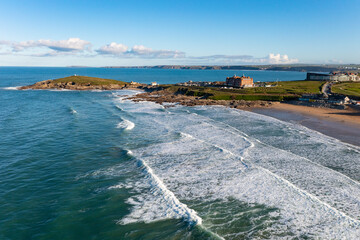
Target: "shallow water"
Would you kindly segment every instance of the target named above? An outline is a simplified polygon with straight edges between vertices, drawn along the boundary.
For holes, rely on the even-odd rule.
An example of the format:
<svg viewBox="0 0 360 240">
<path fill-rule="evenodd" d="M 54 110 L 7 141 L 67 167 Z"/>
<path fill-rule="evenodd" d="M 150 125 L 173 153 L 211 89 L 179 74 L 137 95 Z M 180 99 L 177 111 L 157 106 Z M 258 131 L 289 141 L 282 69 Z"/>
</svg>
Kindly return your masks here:
<svg viewBox="0 0 360 240">
<path fill-rule="evenodd" d="M 166 108 L 151 102 L 133 102 L 126 100 L 124 96 L 137 93 L 133 91 L 82 92 L 78 91 L 20 91 L 3 88 L 27 84 L 35 80 L 38 75 L 18 79 L 16 73 L 1 74 L 0 107 L 0 239 L 222 239 L 305 238 L 326 239 L 339 238 L 356 239 L 360 234 L 360 148 L 337 140 L 293 123 L 288 123 L 255 113 L 215 106 L 178 107 Z"/>
</svg>

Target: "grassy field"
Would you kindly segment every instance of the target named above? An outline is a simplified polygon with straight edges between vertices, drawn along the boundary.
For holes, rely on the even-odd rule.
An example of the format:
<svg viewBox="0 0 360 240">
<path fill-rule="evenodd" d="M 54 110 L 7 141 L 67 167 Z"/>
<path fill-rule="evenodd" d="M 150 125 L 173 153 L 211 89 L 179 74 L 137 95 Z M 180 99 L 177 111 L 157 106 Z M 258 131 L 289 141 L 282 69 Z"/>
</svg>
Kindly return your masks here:
<svg viewBox="0 0 360 240">
<path fill-rule="evenodd" d="M 272 87 L 259 87 L 240 89 L 225 89 L 214 87 L 196 87 L 192 86 L 190 87 L 170 85 L 164 85 L 164 87 L 170 91 L 191 96 L 204 96 L 211 99 L 218 100 L 255 100 L 278 101 L 294 99 L 300 96 L 305 93 L 311 94 L 315 94 L 320 93 L 322 85 L 325 83 L 321 81 L 285 81 L 283 82 L 279 82 L 276 86 Z M 275 83 L 268 83 L 273 85 L 277 83 Z"/>
<path fill-rule="evenodd" d="M 126 82 L 108 79 L 97 78 L 93 77 L 81 76 L 68 76 L 70 77 L 61 78 L 53 80 L 53 83 L 61 83 L 74 82 L 75 84 L 82 85 L 90 83 L 92 85 L 107 85 L 114 84 L 125 85 L 126 83 Z"/>
<path fill-rule="evenodd" d="M 360 97 L 360 83 L 358 82 L 346 82 L 342 83 L 338 83 L 333 85 L 332 88 L 332 92 L 345 95 L 350 96 Z"/>
</svg>

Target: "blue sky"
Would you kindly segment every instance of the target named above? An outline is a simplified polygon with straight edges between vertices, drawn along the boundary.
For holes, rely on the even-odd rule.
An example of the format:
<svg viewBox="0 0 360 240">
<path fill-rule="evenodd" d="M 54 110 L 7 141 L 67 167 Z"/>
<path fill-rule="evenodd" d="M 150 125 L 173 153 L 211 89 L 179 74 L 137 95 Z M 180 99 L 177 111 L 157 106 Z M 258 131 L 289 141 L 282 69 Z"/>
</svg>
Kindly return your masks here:
<svg viewBox="0 0 360 240">
<path fill-rule="evenodd" d="M 76 65 L 97 66 L 122 65 L 191 64 L 262 64 L 309 63 L 360 63 L 360 0 L 301 0 L 267 1 L 263 0 L 233 1 L 190 1 L 186 0 L 148 1 L 113 1 L 109 0 L 97 1 L 36 1 L 4 1 L 0 0 L 0 66 L 65 66 Z"/>
</svg>

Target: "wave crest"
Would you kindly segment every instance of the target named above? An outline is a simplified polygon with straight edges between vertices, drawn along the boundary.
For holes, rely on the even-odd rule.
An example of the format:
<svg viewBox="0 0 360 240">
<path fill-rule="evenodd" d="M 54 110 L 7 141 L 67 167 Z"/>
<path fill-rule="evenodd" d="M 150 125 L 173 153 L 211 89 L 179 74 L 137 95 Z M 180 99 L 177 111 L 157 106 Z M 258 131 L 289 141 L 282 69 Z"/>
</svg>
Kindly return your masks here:
<svg viewBox="0 0 360 240">
<path fill-rule="evenodd" d="M 116 128 L 120 128 L 126 130 L 130 130 L 134 128 L 135 126 L 136 125 L 132 122 L 126 119 L 123 119 L 122 121 L 117 124 Z"/>
</svg>

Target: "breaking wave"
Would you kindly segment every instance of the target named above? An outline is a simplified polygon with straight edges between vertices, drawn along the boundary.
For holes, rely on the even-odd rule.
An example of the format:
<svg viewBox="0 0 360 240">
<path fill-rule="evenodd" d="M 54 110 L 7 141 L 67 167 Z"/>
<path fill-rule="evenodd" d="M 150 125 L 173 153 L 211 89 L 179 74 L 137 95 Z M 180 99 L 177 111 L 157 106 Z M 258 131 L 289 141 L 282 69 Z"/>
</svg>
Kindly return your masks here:
<svg viewBox="0 0 360 240">
<path fill-rule="evenodd" d="M 70 106 L 69 110 L 71 114 L 76 115 L 78 112 L 74 109 L 71 107 Z"/>
<path fill-rule="evenodd" d="M 216 239 L 223 239 L 221 236 L 209 230 L 204 226 L 202 224 L 203 220 L 199 216 L 196 211 L 190 208 L 179 200 L 171 190 L 169 190 L 162 180 L 157 176 L 152 168 L 141 158 L 135 158 L 138 165 L 145 175 L 145 177 L 148 181 L 149 186 L 151 189 L 151 194 L 144 194 L 132 197 L 126 201 L 133 206 L 132 212 L 117 223 L 122 224 L 126 224 L 139 221 L 151 222 L 157 220 L 172 218 L 179 218 L 186 222 L 191 226 L 198 226 L 202 231 L 206 232 Z M 124 185 L 119 184 L 111 187 L 108 189 L 120 188 L 124 188 Z M 133 152 L 128 149 L 127 154 L 134 157 Z M 140 184 L 133 184 L 138 186 Z"/>
<path fill-rule="evenodd" d="M 136 125 L 132 122 L 126 119 L 122 119 L 122 121 L 117 124 L 116 128 L 120 128 L 126 130 L 132 130 L 135 126 Z"/>
</svg>

